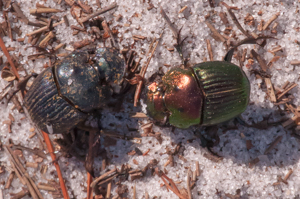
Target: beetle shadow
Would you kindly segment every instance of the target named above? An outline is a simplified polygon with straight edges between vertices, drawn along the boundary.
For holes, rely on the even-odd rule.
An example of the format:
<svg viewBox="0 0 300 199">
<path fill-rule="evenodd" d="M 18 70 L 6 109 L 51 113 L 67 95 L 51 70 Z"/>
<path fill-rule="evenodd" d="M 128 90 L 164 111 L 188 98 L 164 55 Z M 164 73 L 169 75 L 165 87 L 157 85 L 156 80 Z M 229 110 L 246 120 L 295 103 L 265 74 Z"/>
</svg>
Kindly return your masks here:
<svg viewBox="0 0 300 199">
<path fill-rule="evenodd" d="M 259 125 L 264 123 L 267 117 L 270 124 L 282 119 L 288 119 L 288 116 L 283 116 L 281 111 L 270 108 L 268 109 L 259 107 L 255 105 L 249 105 L 246 111 L 241 115 L 248 119 L 244 122 L 253 122 L 256 127 L 245 126 L 233 120 L 217 125 L 216 132 L 219 138 L 219 142 L 211 150 L 225 159 L 231 159 L 233 163 L 239 165 L 243 164 L 248 165 L 258 158 L 260 160 L 254 166 L 261 169 L 266 166 L 277 167 L 282 167 L 295 164 L 300 158 L 299 150 L 300 146 L 298 140 L 293 135 L 293 130 L 283 128 L 281 123 L 274 125 L 269 124 L 266 129 L 261 129 L 267 125 Z M 137 144 L 131 141 L 122 139 L 111 140 L 111 138 L 102 138 L 101 145 L 106 151 L 113 164 L 120 165 L 127 163 L 132 163 L 132 156 L 131 152 L 135 151 L 134 155 L 138 161 L 143 159 L 139 158 L 145 150 L 144 144 L 153 148 L 156 154 L 166 154 L 166 148 L 174 149 L 179 142 L 185 148 L 192 149 L 201 153 L 209 153 L 206 149 L 201 146 L 201 140 L 197 134 L 199 132 L 206 137 L 208 131 L 208 127 L 194 126 L 184 130 L 168 127 L 163 127 L 153 126 L 153 131 L 161 133 L 163 141 L 162 143 L 152 138 L 141 137 L 141 133 L 137 131 L 142 120 L 131 118 L 129 113 L 104 113 L 106 118 L 114 122 L 101 122 L 107 124 L 102 127 L 105 129 L 112 128 L 125 137 L 138 137 L 142 140 L 141 144 Z M 264 153 L 277 138 L 283 137 L 267 154 Z M 190 152 L 185 151 L 183 155 Z M 132 107 L 125 107 L 131 110 Z M 99 162 L 103 157 L 98 158 Z M 153 144 L 149 145 L 150 141 Z"/>
<path fill-rule="evenodd" d="M 123 104 L 122 111 L 118 112 L 113 112 L 106 110 L 102 110 L 101 125 L 105 131 L 117 132 L 124 139 L 117 139 L 106 136 L 101 136 L 98 152 L 99 156 L 95 157 L 94 170 L 95 174 L 99 175 L 102 162 L 105 159 L 113 165 L 119 166 L 124 164 L 128 164 L 135 168 L 143 169 L 150 161 L 149 157 L 156 159 L 160 162 L 158 167 L 162 169 L 164 164 L 168 157 L 167 148 L 174 149 L 179 142 L 183 148 L 180 155 L 189 157 L 190 160 L 193 155 L 207 154 L 209 151 L 201 146 L 201 139 L 196 134 L 200 132 L 205 137 L 210 130 L 207 127 L 195 126 L 185 129 L 177 129 L 179 128 L 153 126 L 153 132 L 161 133 L 162 143 L 157 139 L 153 137 L 142 137 L 141 127 L 142 123 L 147 123 L 148 119 L 132 118 L 131 116 L 133 112 L 140 112 L 141 108 L 134 108 L 131 101 Z M 249 164 L 258 158 L 260 160 L 252 167 L 263 170 L 267 167 L 277 167 L 279 168 L 294 165 L 300 158 L 300 145 L 297 139 L 291 135 L 295 132 L 291 129 L 283 128 L 280 124 L 273 126 L 269 124 L 267 129 L 260 129 L 241 125 L 233 119 L 222 124 L 216 125 L 216 132 L 220 139 L 218 143 L 211 150 L 223 158 L 218 164 L 222 164 L 222 161 L 230 159 L 234 165 L 244 165 L 249 166 Z M 283 115 L 281 111 L 270 108 L 262 108 L 256 105 L 249 105 L 247 109 L 242 115 L 246 122 L 260 123 L 266 117 L 270 123 L 280 120 L 282 118 L 290 118 L 289 116 Z M 275 147 L 266 154 L 264 154 L 267 149 L 280 135 L 282 138 Z M 142 155 L 150 148 L 150 153 L 145 157 Z M 141 140 L 141 143 L 137 144 L 132 140 Z M 175 165 L 179 158 L 175 156 Z M 126 139 L 135 137 L 139 139 Z M 69 160 L 76 162 L 76 159 Z M 135 164 L 135 159 L 139 164 Z M 150 176 L 146 173 L 146 178 Z M 192 165 L 192 162 L 187 163 Z"/>
<path fill-rule="evenodd" d="M 219 140 L 213 148 L 212 146 L 212 151 L 225 159 L 231 159 L 233 163 L 240 165 L 242 164 L 254 166 L 254 161 L 256 167 L 261 168 L 261 169 L 266 166 L 277 167 L 283 167 L 293 165 L 299 161 L 300 157 L 299 151 L 300 147 L 299 140 L 294 136 L 298 133 L 292 128 L 284 128 L 281 124 L 290 117 L 286 116 L 282 116 L 282 111 L 271 109 L 263 109 L 260 107 L 253 105 L 248 107 L 245 114 L 247 114 L 253 110 L 263 110 L 263 112 L 256 111 L 246 122 L 256 121 L 256 123 L 251 123 L 256 127 L 246 126 L 238 123 L 234 120 L 231 120 L 222 124 L 216 125 L 216 132 L 219 138 Z M 185 143 L 186 146 L 191 146 L 195 148 L 195 150 L 205 150 L 201 145 L 201 140 L 199 137 L 195 138 L 190 138 L 193 136 L 193 132 L 198 132 L 205 136 L 210 129 L 206 127 L 192 127 L 192 132 L 186 130 L 186 135 L 177 136 L 176 133 L 183 134 L 176 129 L 175 134 L 171 134 L 171 139 L 176 143 L 180 142 Z M 264 119 L 261 121 L 257 121 L 257 116 Z M 270 124 L 266 125 L 266 119 L 268 118 Z M 278 142 L 274 144 L 277 140 Z"/>
</svg>

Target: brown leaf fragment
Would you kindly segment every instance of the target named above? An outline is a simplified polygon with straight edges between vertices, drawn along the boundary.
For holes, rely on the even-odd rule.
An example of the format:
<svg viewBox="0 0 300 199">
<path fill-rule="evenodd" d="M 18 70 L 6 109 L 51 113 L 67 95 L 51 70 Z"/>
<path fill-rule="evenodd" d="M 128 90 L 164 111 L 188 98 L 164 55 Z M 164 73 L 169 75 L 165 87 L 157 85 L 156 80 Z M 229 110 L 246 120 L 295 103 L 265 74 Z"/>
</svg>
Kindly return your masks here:
<svg viewBox="0 0 300 199">
<path fill-rule="evenodd" d="M 219 15 L 224 25 L 228 25 L 229 23 L 228 18 L 227 20 L 227 16 L 225 12 L 220 12 Z"/>
<path fill-rule="evenodd" d="M 15 2 L 11 4 L 13 5 L 12 6 L 14 10 L 17 14 L 17 17 L 21 19 L 20 20 L 24 22 L 26 24 L 28 24 L 29 20 L 28 19 L 24 14 L 16 2 Z"/>
<path fill-rule="evenodd" d="M 92 43 L 93 42 L 88 39 L 84 39 L 84 40 L 73 43 L 74 50 L 75 49 L 79 49 Z"/>
<path fill-rule="evenodd" d="M 247 13 L 246 17 L 244 19 L 244 24 L 246 24 L 250 26 L 254 26 L 255 25 L 255 21 L 253 16 L 249 13 Z"/>
<path fill-rule="evenodd" d="M 6 66 L 2 69 L 1 78 L 9 82 L 15 80 L 16 78 L 15 74 Z"/>
<path fill-rule="evenodd" d="M 258 54 L 256 52 L 253 48 L 251 51 L 251 53 L 253 56 L 258 62 L 261 68 L 264 72 L 266 72 L 268 68 L 267 67 L 265 62 L 263 58 L 260 58 L 262 57 Z"/>
<path fill-rule="evenodd" d="M 78 0 L 77 3 L 83 10 L 84 12 L 88 14 L 92 14 L 93 12 L 93 11 L 92 7 L 87 4 L 87 2 L 83 2 L 80 0 Z"/>
<path fill-rule="evenodd" d="M 22 190 L 20 192 L 16 193 L 11 193 L 10 195 L 12 196 L 11 199 L 19 199 L 24 197 L 29 194 L 29 193 L 28 189 L 22 187 Z"/>
<path fill-rule="evenodd" d="M 274 90 L 273 85 L 270 78 L 266 78 L 264 79 L 267 87 L 267 91 L 270 98 L 270 101 L 274 103 L 278 102 L 277 101 Z"/>
<path fill-rule="evenodd" d="M 75 0 L 65 0 L 66 4 L 70 5 L 68 6 L 73 6 L 75 4 Z"/>
</svg>

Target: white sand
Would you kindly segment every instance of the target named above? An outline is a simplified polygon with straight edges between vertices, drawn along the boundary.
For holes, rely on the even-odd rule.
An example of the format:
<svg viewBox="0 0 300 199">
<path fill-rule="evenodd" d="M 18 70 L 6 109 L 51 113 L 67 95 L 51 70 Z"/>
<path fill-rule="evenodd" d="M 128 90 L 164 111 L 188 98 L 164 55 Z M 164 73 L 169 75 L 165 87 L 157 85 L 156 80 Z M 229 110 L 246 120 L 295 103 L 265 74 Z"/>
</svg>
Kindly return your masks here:
<svg viewBox="0 0 300 199">
<path fill-rule="evenodd" d="M 170 128 L 164 128 L 154 127 L 154 131 L 162 132 L 163 141 L 160 145 L 155 138 L 142 137 L 142 144 L 133 144 L 129 141 L 119 140 L 116 146 L 106 147 L 112 158 L 111 165 L 119 166 L 128 163 L 134 168 L 142 168 L 153 158 L 159 159 L 158 168 L 162 171 L 168 158 L 165 148 L 173 142 L 177 143 L 181 142 L 185 148 L 184 155 L 188 162 L 184 162 L 175 155 L 175 166 L 165 168 L 168 172 L 167 176 L 175 181 L 182 181 L 177 187 L 186 187 L 187 168 L 195 169 L 195 162 L 199 161 L 202 172 L 192 192 L 193 198 L 219 198 L 228 194 L 235 194 L 236 190 L 240 189 L 242 198 L 293 198 L 299 195 L 300 178 L 299 169 L 299 145 L 296 139 L 291 136 L 291 130 L 286 130 L 281 126 L 275 126 L 265 130 L 244 127 L 238 124 L 237 129 L 224 132 L 219 129 L 220 143 L 213 150 L 225 158 L 219 163 L 212 162 L 202 155 L 207 151 L 199 146 L 200 140 L 196 138 L 191 144 L 186 141 L 195 137 L 193 131 L 196 127 L 185 130 L 176 129 L 173 134 Z M 142 52 L 147 52 L 152 38 L 158 37 L 164 28 L 164 33 L 146 74 L 147 78 L 162 66 L 165 72 L 169 69 L 162 65 L 167 63 L 173 67 L 180 65 L 180 58 L 177 52 L 170 53 L 166 48 L 173 47 L 175 41 L 171 32 L 159 12 L 159 4 L 163 7 L 170 18 L 178 27 L 182 27 L 182 37 L 188 36 L 184 45 L 184 56 L 189 57 L 191 63 L 198 63 L 203 61 L 204 57 L 208 58 L 206 39 L 210 39 L 215 60 L 221 60 L 226 53 L 224 45 L 211 37 L 211 32 L 204 22 L 204 16 L 209 13 L 214 21 L 213 25 L 219 31 L 223 31 L 225 27 L 219 16 L 219 12 L 227 12 L 226 8 L 222 6 L 211 8 L 207 1 L 192 0 L 188 1 L 170 0 L 156 2 L 152 1 L 155 8 L 147 11 L 148 3 L 135 0 L 117 0 L 118 8 L 103 15 L 108 21 L 113 20 L 111 27 L 118 26 L 119 37 L 123 35 L 123 41 L 118 41 L 121 48 L 126 47 L 134 43 L 132 36 L 136 34 L 147 37 L 147 39 L 135 42 L 134 49 L 142 59 L 141 63 L 145 62 L 146 58 Z M 247 30 L 260 34 L 271 35 L 270 30 L 259 32 L 256 28 L 261 19 L 268 21 L 274 14 L 279 13 L 276 39 L 268 40 L 267 44 L 263 49 L 253 45 L 245 45 L 240 48 L 248 47 L 248 57 L 251 48 L 255 48 L 266 61 L 270 61 L 274 56 L 267 52 L 279 44 L 284 51 L 275 54 L 282 56 L 271 68 L 271 79 L 274 85 L 280 87 L 287 81 L 298 83 L 300 67 L 291 65 L 289 61 L 300 58 L 300 48 L 293 40 L 300 40 L 300 34 L 296 31 L 299 26 L 299 1 L 288 1 L 270 0 L 268 5 L 261 0 L 237 0 L 233 3 L 227 0 L 228 5 L 237 6 L 240 10 L 234 12 L 242 26 Z M 8 106 L 0 103 L 0 141 L 6 145 L 11 138 L 15 143 L 32 148 L 39 146 L 37 137 L 29 139 L 31 125 L 27 119 L 19 120 L 25 115 L 11 109 L 13 104 L 9 102 Z M 242 115 L 246 122 L 253 123 L 262 121 L 264 117 L 270 116 L 270 121 L 278 121 L 281 117 L 278 112 L 278 107 L 274 106 L 266 97 L 266 93 L 260 88 L 261 80 L 256 80 L 255 75 L 250 75 L 248 68 L 243 67 L 251 83 L 251 104 Z M 59 162 L 71 197 L 78 198 L 87 197 L 84 188 L 86 184 L 86 173 L 83 165 L 74 159 L 61 158 Z M 146 177 L 132 182 L 128 181 L 129 198 L 133 197 L 132 188 L 136 183 L 137 193 L 137 198 L 144 198 L 146 190 L 152 199 L 155 195 L 159 198 L 176 198 L 175 194 L 160 185 L 164 182 L 157 176 L 152 176 L 148 172 Z M 124 103 L 124 113 L 103 113 L 102 128 L 109 128 L 120 133 L 129 133 L 126 126 L 140 128 L 139 120 L 130 118 L 129 114 L 133 113 L 132 103 Z M 27 56 L 33 54 L 34 50 L 27 43 L 27 37 L 24 44 L 3 37 L 6 47 L 13 46 L 17 48 L 14 53 L 23 55 L 20 61 L 29 72 L 42 72 L 44 63 L 48 60 L 28 61 Z M 70 43 L 84 39 L 87 35 L 81 33 L 73 37 L 71 28 L 61 24 L 55 28 L 57 38 L 71 47 Z M 44 5 L 66 11 L 55 15 L 60 16 L 67 15 L 71 25 L 78 25 L 70 13 L 70 7 L 64 4 L 59 5 L 49 0 Z M 4 198 L 9 198 L 9 193 L 20 191 L 22 186 L 17 178 L 10 189 L 4 191 L 4 185 L 0 185 Z M 36 1 L 23 1 L 20 8 L 28 18 L 33 19 L 29 14 L 29 8 L 35 8 Z M 263 155 L 265 150 L 272 141 L 280 135 L 284 138 L 268 155 Z M 290 168 L 294 171 L 288 180 L 288 184 L 281 183 L 273 187 L 279 175 L 283 178 L 288 172 Z M 10 112 L 16 119 L 12 126 L 12 133 L 8 135 L 8 127 L 2 123 L 7 119 Z M 7 156 L 4 151 L 0 151 L 0 165 L 4 165 L 7 171 L 11 168 Z M 34 30 L 33 26 L 28 26 L 21 22 L 12 25 L 21 27 L 22 33 L 21 37 Z M 136 146 L 143 152 L 150 150 L 147 156 L 128 156 L 127 152 L 133 150 Z M 242 23 L 248 12 L 255 18 L 255 26 L 251 27 Z M 300 100 L 300 92 L 298 86 L 290 92 L 295 96 L 294 104 L 299 106 Z M 240 40 L 245 38 L 227 15 L 230 24 Z M 39 170 L 30 168 L 29 173 L 36 176 L 38 182 L 43 181 Z M 248 168 L 248 162 L 258 156 L 261 161 L 252 168 Z M 191 15 L 186 19 L 183 13 L 178 14 L 179 10 L 186 5 Z M 117 23 L 112 17 L 113 13 L 122 15 L 123 19 Z M 50 173 L 56 169 L 50 164 L 46 178 L 54 178 Z M 254 146 L 248 151 L 246 147 L 246 140 L 251 140 Z M 0 182 L 6 181 L 9 172 L 0 175 Z M 96 175 L 100 175 L 98 170 L 101 159 L 97 158 L 96 169 Z M 0 90 L 8 83 L 0 78 Z M 97 8 L 95 1 L 88 1 L 95 11 Z M 26 160 L 32 162 L 31 155 L 24 153 Z M 104 1 L 102 7 L 109 5 L 111 1 Z M 47 193 L 43 192 L 45 198 L 52 198 Z M 259 69 L 256 61 L 253 67 Z M 51 163 L 50 157 L 44 163 Z M 134 164 L 133 159 L 137 160 L 139 165 Z M 2 12 L 0 12 L 0 21 L 2 21 Z M 212 16 L 212 9 L 217 13 Z M 261 9 L 262 16 L 257 15 Z M 116 187 L 113 186 L 113 196 Z M 15 17 L 9 13 L 10 18 Z M 241 137 L 242 132 L 246 137 Z M 124 24 L 130 24 L 127 28 Z M 234 58 L 233 62 L 238 64 Z M 114 123 L 113 127 L 108 125 Z"/>
</svg>

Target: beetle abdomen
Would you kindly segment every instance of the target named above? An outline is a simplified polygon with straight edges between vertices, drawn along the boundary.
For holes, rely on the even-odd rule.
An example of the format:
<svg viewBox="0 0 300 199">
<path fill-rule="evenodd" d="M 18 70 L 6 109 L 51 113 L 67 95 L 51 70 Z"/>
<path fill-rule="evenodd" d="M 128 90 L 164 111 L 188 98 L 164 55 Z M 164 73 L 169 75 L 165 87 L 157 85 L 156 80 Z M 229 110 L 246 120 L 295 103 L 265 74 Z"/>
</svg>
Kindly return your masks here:
<svg viewBox="0 0 300 199">
<path fill-rule="evenodd" d="M 24 104 L 29 113 L 31 117 L 33 122 L 42 130 L 48 133 L 52 133 L 48 131 L 49 127 L 53 129 L 53 133 L 61 133 L 69 131 L 73 127 L 77 124 L 82 121 L 86 118 L 86 114 L 76 109 L 58 94 L 58 90 L 53 77 L 53 68 L 47 68 L 35 79 L 30 89 L 26 95 L 24 99 Z"/>
<path fill-rule="evenodd" d="M 248 104 L 249 100 L 250 90 L 250 85 L 249 81 L 243 71 L 239 67 L 234 64 L 224 61 L 215 61 L 211 62 L 206 62 L 194 65 L 193 69 L 199 81 L 200 85 L 203 90 L 204 96 L 202 119 L 201 125 L 212 125 L 226 121 L 231 119 L 242 113 L 246 108 Z"/>
</svg>

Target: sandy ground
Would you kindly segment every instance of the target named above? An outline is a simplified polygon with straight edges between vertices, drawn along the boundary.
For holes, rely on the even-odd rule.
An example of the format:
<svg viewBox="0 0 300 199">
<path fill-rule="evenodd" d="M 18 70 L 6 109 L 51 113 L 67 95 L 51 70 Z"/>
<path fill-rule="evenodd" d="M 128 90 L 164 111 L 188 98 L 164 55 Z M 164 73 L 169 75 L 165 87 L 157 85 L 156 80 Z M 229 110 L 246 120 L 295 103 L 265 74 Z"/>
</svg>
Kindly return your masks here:
<svg viewBox="0 0 300 199">
<path fill-rule="evenodd" d="M 107 139 L 101 138 L 102 148 L 106 150 L 110 163 L 108 170 L 126 163 L 134 169 L 143 169 L 153 158 L 158 161 L 157 168 L 165 172 L 177 185 L 179 189 L 185 188 L 188 169 L 195 171 L 198 163 L 202 173 L 196 179 L 192 192 L 192 198 L 232 198 L 236 194 L 242 198 L 292 198 L 299 197 L 299 184 L 300 180 L 299 167 L 299 144 L 297 139 L 291 135 L 296 128 L 285 128 L 281 125 L 270 126 L 263 130 L 243 126 L 230 121 L 215 128 L 220 138 L 220 143 L 212 149 L 224 158 L 220 161 L 216 162 L 206 158 L 207 150 L 200 147 L 200 139 L 194 135 L 196 131 L 206 134 L 205 129 L 197 126 L 184 130 L 153 126 L 153 131 L 161 133 L 162 143 L 153 137 L 143 137 L 139 143 L 118 139 L 114 144 L 110 144 Z M 233 27 L 228 36 L 237 35 L 230 40 L 235 43 L 247 37 L 236 26 L 228 14 L 226 7 L 215 1 L 216 6 L 212 9 L 207 1 L 192 0 L 188 1 L 171 0 L 159 1 L 126 0 L 111 1 L 100 2 L 102 8 L 114 2 L 118 4 L 117 8 L 102 15 L 110 24 L 110 28 L 117 30 L 116 41 L 121 49 L 130 48 L 136 51 L 137 57 L 141 57 L 141 66 L 145 63 L 149 46 L 153 38 L 157 38 L 164 32 L 146 73 L 146 79 L 161 67 L 164 72 L 179 65 L 181 61 L 177 52 L 168 50 L 176 42 L 169 28 L 160 14 L 160 5 L 164 8 L 172 23 L 181 29 L 182 37 L 187 37 L 183 47 L 184 57 L 188 58 L 191 65 L 209 60 L 206 40 L 210 40 L 214 60 L 221 60 L 226 53 L 226 46 L 221 42 L 213 39 L 211 30 L 205 25 L 205 20 L 209 21 L 222 35 L 228 26 Z M 239 48 L 240 55 L 247 48 L 246 60 L 243 68 L 251 84 L 250 104 L 242 116 L 247 123 L 254 124 L 267 120 L 271 123 L 286 118 L 292 118 L 294 114 L 288 114 L 283 104 L 278 106 L 270 102 L 264 82 L 249 71 L 260 68 L 257 61 L 251 62 L 250 50 L 254 49 L 269 63 L 273 58 L 279 56 L 269 69 L 270 78 L 275 88 L 282 87 L 286 81 L 298 83 L 300 68 L 289 63 L 300 57 L 299 44 L 294 40 L 299 40 L 299 1 L 271 1 L 237 0 L 224 2 L 231 6 L 235 6 L 239 9 L 233 11 L 243 28 L 249 32 L 276 37 L 276 39 L 269 39 L 263 48 L 255 45 L 244 45 Z M 30 120 L 13 108 L 13 103 L 3 100 L 0 106 L 0 141 L 6 146 L 10 139 L 16 144 L 32 148 L 41 148 L 38 136 L 28 137 L 36 130 Z M 101 127 L 117 133 L 138 137 L 143 133 L 142 125 L 149 121 L 145 119 L 136 119 L 129 117 L 142 108 L 133 108 L 132 98 L 128 97 L 120 112 L 102 111 Z M 19 62 L 28 73 L 40 73 L 48 59 L 29 60 L 27 56 L 36 53 L 35 49 L 31 48 L 25 35 L 37 29 L 20 21 L 12 22 L 16 17 L 9 12 L 8 17 L 13 27 L 19 27 L 22 32 L 18 37 L 15 33 L 13 42 L 8 36 L 3 37 L 6 47 L 16 47 L 9 53 L 17 55 Z M 132 181 L 128 179 L 121 183 L 129 190 L 123 197 L 132 198 L 134 185 L 137 198 L 144 198 L 147 192 L 151 198 L 176 198 L 174 193 L 166 189 L 161 178 L 148 171 L 143 178 Z M 59 161 L 71 198 L 86 198 L 86 174 L 83 164 L 74 158 L 61 157 Z M 73 47 L 73 43 L 87 38 L 91 39 L 92 35 L 81 32 L 72 36 L 74 30 L 62 23 L 54 28 L 57 40 L 66 44 L 65 49 L 60 49 L 58 53 L 70 53 Z M 11 193 L 18 193 L 23 186 L 16 177 L 8 190 L 3 188 L 12 168 L 7 154 L 1 149 L 0 154 L 0 166 L 6 171 L 0 174 L 0 188 L 4 198 L 9 198 Z M 38 163 L 38 168 L 27 168 L 28 173 L 37 182 L 47 182 L 46 179 L 57 179 L 54 167 L 49 157 Z M 64 12 L 45 15 L 48 17 L 53 15 L 58 16 L 59 22 L 65 14 L 71 24 L 80 27 L 70 13 L 71 7 L 63 1 L 60 5 L 55 2 L 48 0 L 41 2 L 46 6 L 59 9 Z M 35 17 L 29 14 L 29 9 L 36 8 L 37 1 L 19 1 L 21 10 L 33 22 Z M 179 142 L 185 150 L 174 157 L 174 166 L 164 164 L 169 160 L 168 148 L 174 149 Z M 288 92 L 295 98 L 291 103 L 299 107 L 300 92 L 298 86 Z M 265 23 L 277 13 L 278 17 L 265 31 L 258 28 L 263 19 Z M 282 136 L 281 141 L 267 155 L 263 153 L 278 136 Z M 22 163 L 39 161 L 25 150 Z M 97 156 L 95 166 L 95 174 L 99 177 L 102 158 Z M 137 148 L 143 153 L 150 150 L 147 156 L 127 154 Z M 289 171 L 293 171 L 287 182 L 278 182 L 279 177 L 284 178 Z M 11 127 L 12 132 L 8 134 L 9 113 L 14 117 Z M 222 20 L 219 13 L 227 13 L 228 24 L 226 26 Z M 87 3 L 96 11 L 100 9 L 94 0 Z M 39 173 L 43 164 L 49 166 L 46 174 Z M 9 83 L 0 78 L 0 90 Z M 248 163 L 257 158 L 259 162 L 250 168 Z M 54 198 L 48 192 L 42 191 L 44 198 Z M 112 196 L 116 196 L 115 179 L 112 188 Z M 133 35 L 139 35 L 146 38 L 135 40 Z M 273 49 L 279 45 L 281 50 L 271 53 Z M 3 12 L 0 11 L 0 22 L 4 21 Z M 18 42 L 17 38 L 25 38 L 24 42 Z M 20 71 L 20 76 L 25 76 L 25 71 Z M 137 129 L 137 131 L 131 131 L 127 127 Z M 96 44 L 103 45 L 99 39 Z M 122 15 L 121 19 L 117 20 L 118 15 Z M 0 52 L 5 63 L 5 56 Z M 234 64 L 238 64 L 237 60 L 233 59 Z M 186 6 L 184 12 L 179 11 Z M 53 47 L 59 43 L 54 42 Z"/>
</svg>

